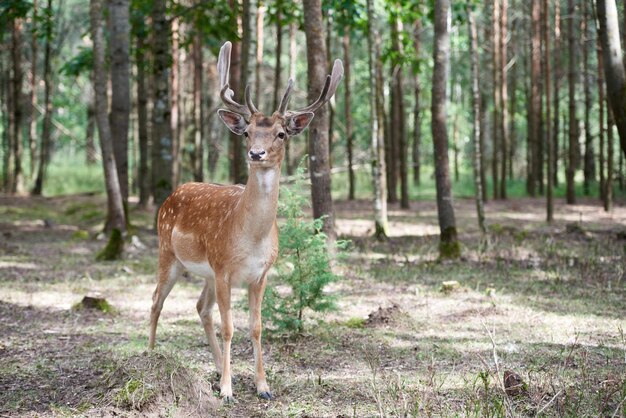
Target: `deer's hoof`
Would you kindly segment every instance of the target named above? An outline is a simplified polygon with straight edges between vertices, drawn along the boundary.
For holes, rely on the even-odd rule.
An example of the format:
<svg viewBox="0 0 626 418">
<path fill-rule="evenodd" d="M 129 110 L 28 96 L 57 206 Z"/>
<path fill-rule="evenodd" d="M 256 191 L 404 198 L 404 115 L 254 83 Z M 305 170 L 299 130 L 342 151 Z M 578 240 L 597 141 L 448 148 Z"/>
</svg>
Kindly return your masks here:
<svg viewBox="0 0 626 418">
<path fill-rule="evenodd" d="M 258 395 L 261 399 L 268 400 L 272 400 L 272 396 L 270 392 L 266 391 L 258 393 Z"/>
<path fill-rule="evenodd" d="M 222 399 L 223 404 L 226 405 L 234 405 L 235 403 L 236 402 L 234 397 L 232 396 L 223 396 Z"/>
</svg>

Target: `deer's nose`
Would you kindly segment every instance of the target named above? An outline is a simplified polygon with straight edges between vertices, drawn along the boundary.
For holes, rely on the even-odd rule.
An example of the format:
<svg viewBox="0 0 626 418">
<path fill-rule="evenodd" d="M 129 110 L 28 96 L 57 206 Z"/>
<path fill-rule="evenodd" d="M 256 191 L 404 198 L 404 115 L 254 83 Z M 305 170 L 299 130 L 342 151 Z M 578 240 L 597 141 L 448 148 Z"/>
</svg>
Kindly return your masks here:
<svg viewBox="0 0 626 418">
<path fill-rule="evenodd" d="M 261 160 L 264 155 L 266 154 L 265 150 L 261 149 L 251 149 L 249 152 L 249 156 L 251 160 L 257 161 Z"/>
</svg>

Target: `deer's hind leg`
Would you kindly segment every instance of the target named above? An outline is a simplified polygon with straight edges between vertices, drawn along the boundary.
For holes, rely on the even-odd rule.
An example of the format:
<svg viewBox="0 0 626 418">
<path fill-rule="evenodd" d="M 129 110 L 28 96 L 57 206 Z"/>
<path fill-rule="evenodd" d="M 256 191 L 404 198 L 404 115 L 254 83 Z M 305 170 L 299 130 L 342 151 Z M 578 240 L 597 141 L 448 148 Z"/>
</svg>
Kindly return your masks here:
<svg viewBox="0 0 626 418">
<path fill-rule="evenodd" d="M 149 339 L 149 348 L 154 348 L 156 336 L 156 330 L 159 317 L 163 307 L 163 303 L 169 294 L 177 280 L 181 277 L 184 271 L 183 266 L 173 253 L 169 252 L 161 252 L 159 256 L 158 275 L 158 280 L 156 288 L 153 294 L 153 302 L 151 310 L 150 332 Z"/>
<path fill-rule="evenodd" d="M 209 346 L 212 353 L 218 374 L 222 376 L 223 366 L 222 353 L 217 340 L 213 323 L 213 308 L 216 301 L 215 282 L 215 277 L 211 276 L 206 279 L 204 287 L 196 306 L 206 334 L 207 336 Z"/>
</svg>

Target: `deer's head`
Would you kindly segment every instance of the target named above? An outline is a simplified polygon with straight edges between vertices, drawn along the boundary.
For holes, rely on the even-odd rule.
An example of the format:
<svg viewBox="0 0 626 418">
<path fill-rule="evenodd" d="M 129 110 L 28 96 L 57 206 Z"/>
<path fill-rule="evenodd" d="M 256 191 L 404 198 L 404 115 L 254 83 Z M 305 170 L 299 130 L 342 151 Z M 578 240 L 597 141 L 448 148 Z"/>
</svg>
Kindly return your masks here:
<svg viewBox="0 0 626 418">
<path fill-rule="evenodd" d="M 229 74 L 231 50 L 232 46 L 230 42 L 226 42 L 221 48 L 217 64 L 221 87 L 220 96 L 227 109 L 218 110 L 219 117 L 233 133 L 245 136 L 247 145 L 247 159 L 249 163 L 267 167 L 279 166 L 283 160 L 285 145 L 289 138 L 302 132 L 315 116 L 315 111 L 324 105 L 334 94 L 343 74 L 343 66 L 340 60 L 335 60 L 331 74 L 327 77 L 325 85 L 318 99 L 310 105 L 304 108 L 296 110 L 286 110 L 293 87 L 293 82 L 291 78 L 278 108 L 270 117 L 266 116 L 257 109 L 251 99 L 249 84 L 245 90 L 245 105 L 238 103 L 233 99 L 234 93 L 229 84 Z"/>
</svg>

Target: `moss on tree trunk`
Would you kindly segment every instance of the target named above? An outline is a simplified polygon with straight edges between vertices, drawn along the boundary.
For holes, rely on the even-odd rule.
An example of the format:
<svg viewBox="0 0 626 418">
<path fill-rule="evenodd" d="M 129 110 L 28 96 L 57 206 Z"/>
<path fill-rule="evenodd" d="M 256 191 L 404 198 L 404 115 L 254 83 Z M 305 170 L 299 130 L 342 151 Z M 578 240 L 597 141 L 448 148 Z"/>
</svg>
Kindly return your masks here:
<svg viewBox="0 0 626 418">
<path fill-rule="evenodd" d="M 110 237 L 108 242 L 106 246 L 103 250 L 99 252 L 96 258 L 99 261 L 108 261 L 121 259 L 124 246 L 124 242 L 121 231 L 118 229 L 112 229 Z"/>
<path fill-rule="evenodd" d="M 442 231 L 440 236 L 439 251 L 441 259 L 455 259 L 460 257 L 461 253 L 460 243 L 457 238 L 457 231 L 455 227 L 448 227 Z"/>
</svg>

